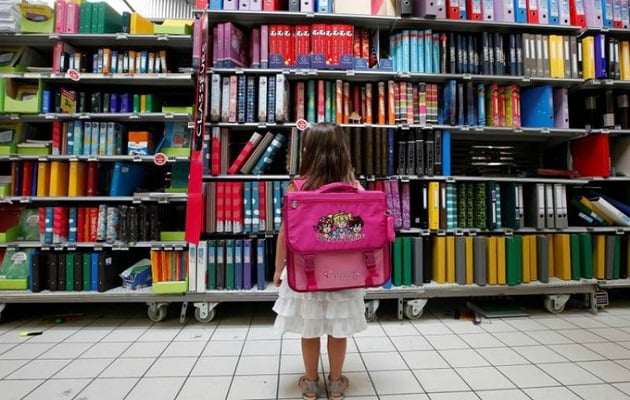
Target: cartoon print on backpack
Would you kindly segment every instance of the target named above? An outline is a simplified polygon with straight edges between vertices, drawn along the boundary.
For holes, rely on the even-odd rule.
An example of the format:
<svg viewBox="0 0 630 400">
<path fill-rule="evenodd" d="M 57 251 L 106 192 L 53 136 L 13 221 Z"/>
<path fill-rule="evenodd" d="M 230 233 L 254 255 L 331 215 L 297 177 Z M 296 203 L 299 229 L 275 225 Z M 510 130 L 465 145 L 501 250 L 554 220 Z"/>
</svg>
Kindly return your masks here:
<svg viewBox="0 0 630 400">
<path fill-rule="evenodd" d="M 360 216 L 356 216 L 349 212 L 339 211 L 339 212 L 320 217 L 317 224 L 312 227 L 317 233 L 317 239 L 324 241 L 354 241 L 362 239 L 364 236 L 362 230 L 364 222 Z"/>
</svg>

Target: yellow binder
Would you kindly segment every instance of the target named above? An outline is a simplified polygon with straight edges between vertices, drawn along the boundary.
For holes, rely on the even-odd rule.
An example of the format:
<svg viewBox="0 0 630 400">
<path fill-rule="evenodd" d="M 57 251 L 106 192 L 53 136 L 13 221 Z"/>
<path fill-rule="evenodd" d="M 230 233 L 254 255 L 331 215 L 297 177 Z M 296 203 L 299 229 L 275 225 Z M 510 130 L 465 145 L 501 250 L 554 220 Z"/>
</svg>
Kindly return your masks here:
<svg viewBox="0 0 630 400">
<path fill-rule="evenodd" d="M 532 235 L 523 235 L 522 238 L 522 282 L 527 283 L 531 281 L 531 241 Z"/>
<path fill-rule="evenodd" d="M 68 192 L 68 196 L 85 196 L 85 191 L 86 173 L 87 169 L 85 163 L 77 161 L 70 161 L 69 164 L 69 175 Z"/>
<path fill-rule="evenodd" d="M 630 80 L 630 41 L 625 40 L 620 43 L 620 80 Z"/>
<path fill-rule="evenodd" d="M 605 242 L 606 236 L 599 234 L 597 235 L 593 235 L 593 277 L 599 279 L 605 279 Z"/>
<path fill-rule="evenodd" d="M 528 235 L 530 238 L 530 281 L 534 281 L 538 280 L 538 256 L 537 239 L 535 235 Z"/>
<path fill-rule="evenodd" d="M 549 43 L 550 75 L 551 78 L 565 78 L 564 70 L 564 66 L 563 37 L 559 35 L 549 35 L 548 41 Z"/>
<path fill-rule="evenodd" d="M 52 161 L 50 164 L 50 184 L 49 195 L 54 197 L 55 196 L 68 196 L 68 163 L 60 161 Z"/>
<path fill-rule="evenodd" d="M 447 236 L 446 239 L 446 282 L 451 283 L 455 283 L 455 236 Z"/>
<path fill-rule="evenodd" d="M 497 284 L 506 285 L 506 262 L 505 237 L 500 235 L 497 239 L 497 248 L 496 252 L 497 256 Z"/>
<path fill-rule="evenodd" d="M 45 161 L 38 161 L 37 182 L 37 196 L 49 196 L 50 186 L 50 163 Z"/>
<path fill-rule="evenodd" d="M 554 256 L 554 276 L 563 280 L 571 280 L 571 263 L 570 240 L 570 236 L 567 234 L 555 234 L 553 238 Z"/>
<path fill-rule="evenodd" d="M 489 285 L 496 285 L 498 281 L 497 276 L 497 237 L 493 236 L 489 236 L 487 242 L 487 281 Z"/>
<path fill-rule="evenodd" d="M 438 236 L 434 238 L 433 255 L 432 275 L 433 279 L 436 283 L 446 283 L 446 238 L 443 236 Z"/>
<path fill-rule="evenodd" d="M 473 236 L 465 236 L 465 246 L 466 256 L 465 260 L 466 266 L 465 264 L 466 278 L 466 284 L 471 284 L 474 282 L 473 267 L 474 263 L 473 262 Z"/>
<path fill-rule="evenodd" d="M 428 217 L 429 221 L 429 230 L 439 230 L 439 219 L 440 199 L 440 195 L 439 182 L 429 182 L 428 187 L 428 203 L 429 213 Z"/>
<path fill-rule="evenodd" d="M 595 79 L 595 70 L 594 47 L 594 36 L 587 36 L 582 38 L 581 47 L 582 45 L 583 65 L 583 80 Z"/>
</svg>

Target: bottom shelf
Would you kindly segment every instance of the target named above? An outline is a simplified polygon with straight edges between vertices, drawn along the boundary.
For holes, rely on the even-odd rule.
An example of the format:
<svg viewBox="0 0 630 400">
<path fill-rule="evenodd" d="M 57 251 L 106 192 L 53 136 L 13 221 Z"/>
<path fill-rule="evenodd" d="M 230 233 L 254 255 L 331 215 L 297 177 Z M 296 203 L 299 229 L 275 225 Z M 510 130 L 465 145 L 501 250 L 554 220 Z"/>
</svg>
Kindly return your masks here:
<svg viewBox="0 0 630 400">
<path fill-rule="evenodd" d="M 0 291 L 0 303 L 22 303 L 89 302 L 95 303 L 102 302 L 218 302 L 261 301 L 274 301 L 277 297 L 278 289 L 270 284 L 263 290 L 254 289 L 246 290 L 214 290 L 202 292 L 170 293 L 156 293 L 150 288 L 134 290 L 119 287 L 103 292 L 44 291 L 37 293 L 33 293 L 27 290 L 6 290 Z M 475 284 L 468 285 L 431 283 L 420 286 L 412 286 L 387 288 L 371 288 L 366 291 L 366 300 L 381 299 L 400 299 L 504 295 L 563 294 L 593 293 L 600 288 L 617 288 L 630 286 L 630 279 L 624 279 L 605 281 L 594 279 L 584 279 L 573 281 L 566 281 L 550 277 L 549 283 L 533 282 L 520 284 L 515 286 L 499 285 L 480 286 Z"/>
</svg>

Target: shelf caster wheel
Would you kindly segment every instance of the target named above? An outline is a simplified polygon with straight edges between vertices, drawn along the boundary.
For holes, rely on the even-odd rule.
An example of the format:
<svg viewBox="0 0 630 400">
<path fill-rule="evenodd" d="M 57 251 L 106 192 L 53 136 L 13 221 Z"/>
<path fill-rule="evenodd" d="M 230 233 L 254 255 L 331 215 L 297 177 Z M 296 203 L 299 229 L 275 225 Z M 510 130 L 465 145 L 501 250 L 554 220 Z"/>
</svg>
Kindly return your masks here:
<svg viewBox="0 0 630 400">
<path fill-rule="evenodd" d="M 547 295 L 544 301 L 544 306 L 547 311 L 553 314 L 562 313 L 564 310 L 566 304 L 570 297 L 570 294 L 564 294 L 562 295 Z"/>
<path fill-rule="evenodd" d="M 216 317 L 216 312 L 215 308 L 218 303 L 194 303 L 195 309 L 194 316 L 197 321 L 203 323 L 207 323 L 212 321 Z"/>
<path fill-rule="evenodd" d="M 404 302 L 404 314 L 407 319 L 412 320 L 416 320 L 420 318 L 423 314 L 423 310 L 428 300 L 426 299 L 416 299 L 412 300 Z"/>
<path fill-rule="evenodd" d="M 365 317 L 368 322 L 371 322 L 376 321 L 376 312 L 379 306 L 379 300 L 372 300 L 370 301 L 365 303 Z"/>
<path fill-rule="evenodd" d="M 168 303 L 151 303 L 148 307 L 147 314 L 149 319 L 154 322 L 160 322 L 165 320 L 167 316 L 167 309 Z"/>
</svg>

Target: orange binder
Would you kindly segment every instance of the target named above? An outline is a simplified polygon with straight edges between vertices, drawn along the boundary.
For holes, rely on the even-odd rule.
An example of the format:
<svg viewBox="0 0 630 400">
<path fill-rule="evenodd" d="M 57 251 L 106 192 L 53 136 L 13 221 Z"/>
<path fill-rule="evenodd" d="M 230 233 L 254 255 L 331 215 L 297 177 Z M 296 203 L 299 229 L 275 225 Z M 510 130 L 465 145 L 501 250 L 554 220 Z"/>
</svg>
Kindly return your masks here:
<svg viewBox="0 0 630 400">
<path fill-rule="evenodd" d="M 466 280 L 466 284 L 472 284 L 474 281 L 474 274 L 473 269 L 474 261 L 473 263 L 474 258 L 473 249 L 473 236 L 465 236 L 465 249 L 466 253 L 465 262 Z"/>
<path fill-rule="evenodd" d="M 531 249 L 532 235 L 523 235 L 522 238 L 522 282 L 527 283 L 531 281 Z"/>
<path fill-rule="evenodd" d="M 502 285 L 506 285 L 506 241 L 504 236 L 498 236 L 497 239 L 497 283 Z"/>
<path fill-rule="evenodd" d="M 68 196 L 68 168 L 69 166 L 67 162 L 57 161 L 51 161 L 50 164 L 50 184 L 49 195 L 54 197 L 61 196 Z"/>
<path fill-rule="evenodd" d="M 606 236 L 601 234 L 593 235 L 592 239 L 593 245 L 593 277 L 597 279 L 605 279 L 605 242 Z"/>
<path fill-rule="evenodd" d="M 85 196 L 86 192 L 86 176 L 87 168 L 85 163 L 77 161 L 69 161 L 68 192 L 68 196 Z"/>
<path fill-rule="evenodd" d="M 49 196 L 50 184 L 50 163 L 45 161 L 38 162 L 37 183 L 37 191 L 36 196 Z"/>
</svg>

